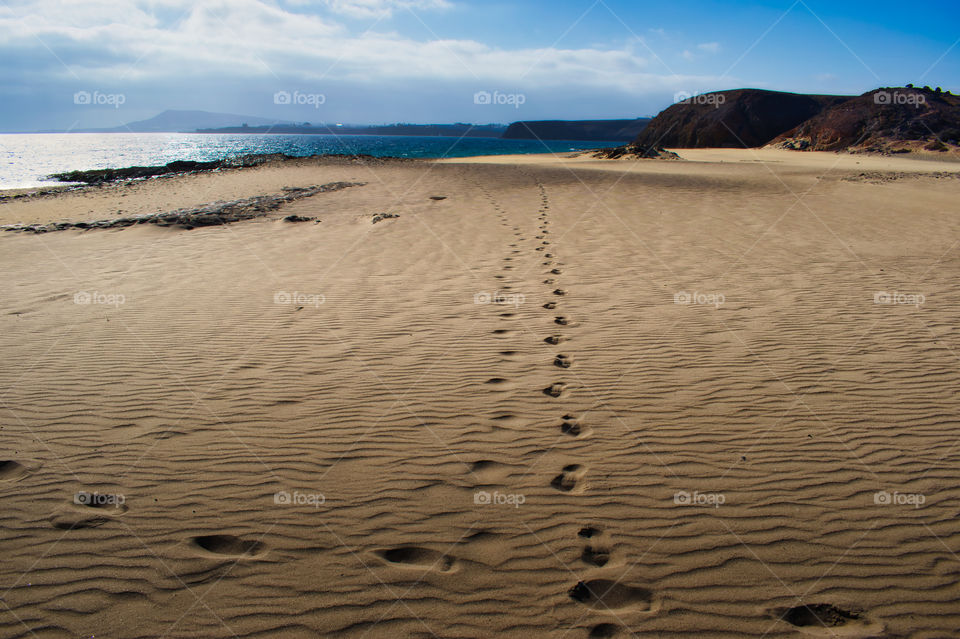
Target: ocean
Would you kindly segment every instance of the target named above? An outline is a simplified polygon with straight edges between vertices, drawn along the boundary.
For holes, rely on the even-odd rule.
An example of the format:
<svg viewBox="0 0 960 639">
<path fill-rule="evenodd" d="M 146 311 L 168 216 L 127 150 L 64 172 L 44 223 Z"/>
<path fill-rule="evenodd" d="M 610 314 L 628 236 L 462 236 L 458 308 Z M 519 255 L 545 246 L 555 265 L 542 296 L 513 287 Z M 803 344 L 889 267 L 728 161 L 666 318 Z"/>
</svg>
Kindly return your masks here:
<svg viewBox="0 0 960 639">
<path fill-rule="evenodd" d="M 294 156 L 341 153 L 420 158 L 461 157 L 485 155 L 545 153 L 562 153 L 620 144 L 608 141 L 548 141 L 483 138 L 376 136 L 209 134 L 151 133 L 79 134 L 0 134 L 0 189 L 25 188 L 58 184 L 45 179 L 49 174 L 73 170 L 161 165 L 177 160 L 211 161 L 244 154 L 283 153 Z"/>
</svg>

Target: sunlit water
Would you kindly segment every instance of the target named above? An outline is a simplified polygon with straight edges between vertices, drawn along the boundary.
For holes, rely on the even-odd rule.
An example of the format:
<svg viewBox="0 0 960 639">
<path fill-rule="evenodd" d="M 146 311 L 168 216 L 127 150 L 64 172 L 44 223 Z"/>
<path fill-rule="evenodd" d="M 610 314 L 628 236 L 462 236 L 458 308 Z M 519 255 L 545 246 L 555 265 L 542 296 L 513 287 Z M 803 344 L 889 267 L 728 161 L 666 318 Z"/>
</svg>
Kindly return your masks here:
<svg viewBox="0 0 960 639">
<path fill-rule="evenodd" d="M 488 138 L 377 136 L 198 134 L 160 133 L 117 134 L 0 134 L 0 189 L 24 188 L 55 184 L 45 179 L 49 174 L 73 170 L 161 165 L 177 160 L 211 161 L 251 153 L 283 153 L 295 156 L 336 153 L 359 153 L 372 155 L 421 158 L 458 157 L 505 154 L 558 153 L 615 145 L 611 142 L 508 140 Z"/>
</svg>

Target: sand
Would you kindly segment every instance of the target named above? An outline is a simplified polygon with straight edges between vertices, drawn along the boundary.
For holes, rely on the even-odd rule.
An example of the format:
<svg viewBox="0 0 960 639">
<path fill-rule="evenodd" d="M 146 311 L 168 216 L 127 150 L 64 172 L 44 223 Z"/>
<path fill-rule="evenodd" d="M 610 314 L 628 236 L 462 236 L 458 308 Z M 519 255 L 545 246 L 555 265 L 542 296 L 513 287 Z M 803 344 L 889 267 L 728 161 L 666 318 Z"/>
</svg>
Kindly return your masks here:
<svg viewBox="0 0 960 639">
<path fill-rule="evenodd" d="M 150 181 L 128 189 L 122 210 L 142 212 L 345 180 L 365 185 L 299 200 L 262 219 L 191 230 L 149 227 L 0 235 L 0 337 L 2 344 L 0 636 L 7 637 L 758 637 L 947 637 L 960 628 L 960 463 L 958 194 L 960 165 L 819 154 L 702 151 L 676 162 L 530 157 L 354 166 L 318 164 Z M 0 204 L 3 223 L 115 216 L 110 191 Z M 286 214 L 320 218 L 320 222 L 284 223 Z"/>
</svg>

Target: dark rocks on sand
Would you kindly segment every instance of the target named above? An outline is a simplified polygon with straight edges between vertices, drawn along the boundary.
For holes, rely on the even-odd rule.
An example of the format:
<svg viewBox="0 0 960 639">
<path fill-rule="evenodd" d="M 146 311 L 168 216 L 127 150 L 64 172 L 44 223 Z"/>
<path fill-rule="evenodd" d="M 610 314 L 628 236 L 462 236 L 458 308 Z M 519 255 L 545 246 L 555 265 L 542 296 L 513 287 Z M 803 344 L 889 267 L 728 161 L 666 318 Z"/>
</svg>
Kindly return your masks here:
<svg viewBox="0 0 960 639">
<path fill-rule="evenodd" d="M 216 202 L 194 209 L 181 209 L 175 211 L 141 216 L 127 217 L 88 222 L 63 222 L 41 225 L 13 225 L 2 227 L 6 231 L 37 233 L 35 234 L 72 229 L 100 229 L 121 228 L 141 224 L 151 224 L 164 227 L 175 227 L 189 230 L 200 227 L 222 225 L 266 216 L 287 203 L 322 193 L 336 191 L 355 186 L 363 186 L 363 183 L 335 182 L 319 186 L 307 187 L 287 187 L 282 194 L 261 196 L 226 202 Z"/>
<path fill-rule="evenodd" d="M 605 159 L 670 159 L 668 160 L 680 159 L 676 153 L 661 148 L 631 144 L 625 146 L 601 149 L 594 154 L 594 157 Z"/>
</svg>

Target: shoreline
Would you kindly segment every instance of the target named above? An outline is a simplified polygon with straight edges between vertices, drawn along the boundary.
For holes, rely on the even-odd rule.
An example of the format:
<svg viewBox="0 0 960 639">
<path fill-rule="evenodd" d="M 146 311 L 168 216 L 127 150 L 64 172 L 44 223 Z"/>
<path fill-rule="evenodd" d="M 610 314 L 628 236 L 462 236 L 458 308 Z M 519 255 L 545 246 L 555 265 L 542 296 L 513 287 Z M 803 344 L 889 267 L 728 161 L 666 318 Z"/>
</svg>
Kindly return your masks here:
<svg viewBox="0 0 960 639">
<path fill-rule="evenodd" d="M 210 161 L 177 160 L 164 165 L 135 165 L 100 169 L 70 170 L 49 175 L 49 184 L 32 187 L 0 187 L 0 203 L 24 197 L 55 195 L 68 190 L 75 190 L 102 185 L 257 167 L 263 164 L 305 161 L 348 161 L 372 164 L 378 162 L 401 162 L 496 163 L 513 162 L 522 164 L 543 159 L 579 159 L 587 155 L 592 159 L 615 162 L 651 161 L 660 158 L 593 158 L 594 154 L 607 149 L 593 149 L 538 153 L 452 157 L 424 157 L 376 156 L 368 154 L 318 154 L 306 156 L 297 156 L 276 153 L 246 154 Z M 932 152 L 914 152 L 907 154 L 851 152 L 800 151 L 768 148 L 670 148 L 665 150 L 676 153 L 681 160 L 707 162 L 785 161 L 788 156 L 831 157 L 839 158 L 836 163 L 845 167 L 862 164 L 876 170 L 906 170 L 917 162 L 939 165 L 945 170 L 951 170 L 952 165 L 960 165 L 960 157 Z"/>
<path fill-rule="evenodd" d="M 184 163 L 173 163 L 160 167 L 136 167 L 85 172 L 92 183 L 55 185 L 41 189 L 18 189 L 0 192 L 0 228 L 17 230 L 50 227 L 46 230 L 63 230 L 80 224 L 92 228 L 111 228 L 110 220 L 169 218 L 202 213 L 222 205 L 260 198 L 283 198 L 285 192 L 335 182 L 370 182 L 378 168 L 413 166 L 479 166 L 597 172 L 628 175 L 683 176 L 701 174 L 723 179 L 796 172 L 821 171 L 821 179 L 886 182 L 903 179 L 938 179 L 960 175 L 960 162 L 937 161 L 918 157 L 807 152 L 773 149 L 676 149 L 680 159 L 608 159 L 595 157 L 593 151 L 429 159 L 336 154 L 300 157 L 275 154 L 248 156 L 211 164 L 197 170 L 177 171 Z"/>
<path fill-rule="evenodd" d="M 558 152 L 478 155 L 458 157 L 407 157 L 384 155 L 333 153 L 300 156 L 277 153 L 247 154 L 209 161 L 176 160 L 165 165 L 136 165 L 98 169 L 76 169 L 50 174 L 50 184 L 41 186 L 0 188 L 0 202 L 6 197 L 17 196 L 40 191 L 46 192 L 165 177 L 172 177 L 254 167 L 275 162 L 324 161 L 395 162 L 501 163 L 512 162 L 522 163 L 544 159 L 577 159 L 588 155 L 594 159 L 617 162 L 650 161 L 660 158 L 593 158 L 594 154 L 606 149 L 597 148 Z M 881 165 L 910 166 L 914 161 L 948 166 L 960 163 L 960 158 L 931 152 L 903 154 L 843 152 L 839 151 L 799 151 L 763 148 L 736 149 L 732 148 L 669 148 L 665 150 L 678 154 L 682 160 L 707 162 L 720 161 L 752 161 L 737 155 L 748 155 L 756 159 L 769 159 L 775 154 L 787 154 L 794 157 L 839 157 L 838 164 L 848 165 L 865 163 L 874 167 Z M 782 155 L 777 161 L 782 161 L 789 155 Z"/>
</svg>

